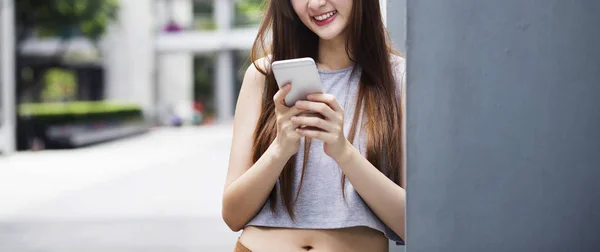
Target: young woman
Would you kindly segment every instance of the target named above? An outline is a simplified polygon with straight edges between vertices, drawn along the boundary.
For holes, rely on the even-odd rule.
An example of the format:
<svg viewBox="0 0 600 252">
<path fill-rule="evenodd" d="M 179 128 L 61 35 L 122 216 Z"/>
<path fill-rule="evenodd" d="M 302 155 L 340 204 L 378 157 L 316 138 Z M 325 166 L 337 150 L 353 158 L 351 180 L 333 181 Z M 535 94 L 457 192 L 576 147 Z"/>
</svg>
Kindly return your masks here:
<svg viewBox="0 0 600 252">
<path fill-rule="evenodd" d="M 235 113 L 233 140 L 223 200 L 223 219 L 234 232 L 244 229 L 236 245 L 236 251 L 387 251 L 389 239 L 403 244 L 405 221 L 405 206 L 403 142 L 402 91 L 405 61 L 392 50 L 381 17 L 379 0 L 267 0 L 266 12 L 252 51 L 253 63 L 245 74 Z M 269 67 L 272 61 L 312 56 L 317 65 L 325 93 L 310 95 L 306 101 L 300 101 L 290 108 L 286 106 L 283 100 L 291 85 L 279 88 Z"/>
</svg>

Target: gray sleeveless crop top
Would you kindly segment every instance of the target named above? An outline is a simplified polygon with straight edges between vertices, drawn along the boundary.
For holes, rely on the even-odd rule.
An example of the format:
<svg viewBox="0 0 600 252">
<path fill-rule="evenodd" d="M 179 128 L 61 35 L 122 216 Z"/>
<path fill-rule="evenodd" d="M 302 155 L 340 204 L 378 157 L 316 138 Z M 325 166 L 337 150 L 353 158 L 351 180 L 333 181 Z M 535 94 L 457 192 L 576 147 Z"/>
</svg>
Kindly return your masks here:
<svg viewBox="0 0 600 252">
<path fill-rule="evenodd" d="M 255 217 L 248 222 L 246 226 L 280 227 L 291 228 L 318 229 L 330 229 L 361 226 L 365 226 L 382 232 L 389 239 L 395 241 L 397 245 L 404 245 L 403 240 L 380 220 L 365 203 L 346 178 L 345 189 L 346 203 L 343 199 L 341 187 L 341 170 L 335 161 L 323 152 L 323 143 L 315 138 L 311 143 L 302 187 L 294 207 L 296 218 L 295 222 L 290 218 L 279 197 L 277 198 L 276 213 L 272 213 L 269 198 Z M 345 112 L 344 132 L 347 136 L 355 110 L 360 76 L 360 70 L 353 72 L 353 67 L 331 71 L 319 70 L 320 78 L 325 92 L 335 96 Z M 391 58 L 399 94 L 402 79 L 401 77 L 405 70 L 405 59 L 392 54 Z M 302 140 L 295 161 L 295 169 L 294 194 L 295 196 L 300 182 L 301 170 L 303 165 L 304 141 Z M 353 145 L 364 155 L 366 150 L 366 132 L 359 131 L 355 138 Z M 275 185 L 279 189 L 279 180 Z"/>
</svg>

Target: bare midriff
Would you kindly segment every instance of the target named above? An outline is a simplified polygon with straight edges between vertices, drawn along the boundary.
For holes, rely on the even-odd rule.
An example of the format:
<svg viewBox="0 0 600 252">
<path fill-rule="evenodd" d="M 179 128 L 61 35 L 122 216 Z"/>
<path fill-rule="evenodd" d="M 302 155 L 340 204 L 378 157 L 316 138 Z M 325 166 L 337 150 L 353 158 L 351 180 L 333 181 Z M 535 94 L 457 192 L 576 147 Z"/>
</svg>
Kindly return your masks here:
<svg viewBox="0 0 600 252">
<path fill-rule="evenodd" d="M 388 240 L 381 232 L 365 227 L 355 227 L 339 229 L 300 229 L 278 228 L 249 226 L 245 228 L 239 238 L 239 242 L 252 251 L 267 252 L 273 251 L 274 252 L 286 251 L 293 252 L 361 252 L 365 251 L 374 252 L 388 252 Z"/>
</svg>

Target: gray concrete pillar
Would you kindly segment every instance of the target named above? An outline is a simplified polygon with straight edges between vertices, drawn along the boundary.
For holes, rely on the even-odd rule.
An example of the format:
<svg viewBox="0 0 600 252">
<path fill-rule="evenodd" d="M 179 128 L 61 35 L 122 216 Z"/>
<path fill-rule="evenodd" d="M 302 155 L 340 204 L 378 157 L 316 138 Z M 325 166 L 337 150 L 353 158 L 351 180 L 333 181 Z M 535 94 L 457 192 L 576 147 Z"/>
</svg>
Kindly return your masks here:
<svg viewBox="0 0 600 252">
<path fill-rule="evenodd" d="M 234 103 L 233 94 L 233 84 L 234 78 L 233 73 L 233 55 L 232 51 L 225 50 L 218 52 L 217 61 L 216 73 L 215 77 L 216 79 L 214 83 L 215 87 L 216 106 L 217 120 L 220 122 L 230 122 L 233 118 L 233 107 Z"/>
<path fill-rule="evenodd" d="M 217 119 L 220 122 L 230 122 L 233 118 L 234 93 L 233 90 L 234 84 L 233 67 L 233 52 L 229 50 L 222 50 L 218 52 L 216 66 L 216 79 L 214 83 L 215 87 L 215 95 Z M 214 5 L 215 10 L 214 13 L 218 31 L 224 33 L 228 32 L 231 29 L 234 11 L 233 0 L 215 0 Z"/>
<path fill-rule="evenodd" d="M 408 129 L 407 252 L 466 251 L 599 251 L 600 246 L 600 136 L 600 2 L 592 0 L 515 0 L 493 1 L 465 0 L 454 1 L 436 0 L 408 0 L 407 11 L 408 60 L 407 89 Z"/>
<path fill-rule="evenodd" d="M 165 116 L 169 108 L 173 109 L 187 120 L 191 120 L 191 111 L 194 98 L 194 53 L 182 51 L 181 52 L 165 53 L 156 55 L 157 67 L 157 91 L 156 98 L 159 109 L 159 115 Z M 193 13 L 193 0 L 179 0 L 163 2 L 164 6 L 162 11 L 167 10 L 169 13 L 160 13 L 160 22 L 161 26 L 167 25 L 171 18 L 184 28 L 192 27 L 194 18 Z M 164 123 L 168 118 L 162 117 Z M 159 12 L 161 8 L 157 8 L 157 12 Z M 181 108 L 188 108 L 182 110 Z"/>
<path fill-rule="evenodd" d="M 15 139 L 16 131 L 15 112 L 16 114 L 15 93 L 15 50 L 14 9 L 13 0 L 0 0 L 0 152 L 4 154 L 9 154 L 15 151 L 16 147 Z"/>
<path fill-rule="evenodd" d="M 191 108 L 194 97 L 194 54 L 190 52 L 173 52 L 175 53 L 158 54 L 156 55 L 158 74 L 157 72 L 158 84 L 156 97 L 161 110 L 170 107 L 177 107 L 182 105 Z M 168 24 L 170 16 L 180 25 L 184 27 L 192 27 L 194 18 L 193 13 L 193 0 L 178 0 L 169 2 L 162 2 L 162 8 L 157 8 L 157 12 L 168 10 L 170 13 L 159 13 L 161 26 Z"/>
<path fill-rule="evenodd" d="M 121 0 L 117 23 L 111 25 L 108 33 L 103 41 L 103 59 L 106 72 L 106 82 L 105 99 L 126 102 L 140 105 L 148 117 L 155 114 L 156 109 L 154 89 L 152 88 L 155 77 L 153 73 L 154 69 L 154 31 L 153 27 L 155 20 L 152 12 L 154 3 L 151 1 Z"/>
</svg>

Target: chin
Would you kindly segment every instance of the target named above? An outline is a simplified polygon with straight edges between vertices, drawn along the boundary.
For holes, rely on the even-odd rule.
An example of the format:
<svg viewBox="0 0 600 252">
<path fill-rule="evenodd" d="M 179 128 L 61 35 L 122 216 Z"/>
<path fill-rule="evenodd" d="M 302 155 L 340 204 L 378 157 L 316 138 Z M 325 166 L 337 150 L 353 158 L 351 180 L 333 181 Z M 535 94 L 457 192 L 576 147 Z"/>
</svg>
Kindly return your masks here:
<svg viewBox="0 0 600 252">
<path fill-rule="evenodd" d="M 313 31 L 320 39 L 325 40 L 332 40 L 340 36 L 342 32 L 340 31 L 342 30 L 334 29 L 322 29 L 324 30 L 313 29 Z"/>
<path fill-rule="evenodd" d="M 332 40 L 338 37 L 339 35 L 339 33 L 317 33 L 317 35 L 320 39 L 325 40 Z"/>
</svg>

